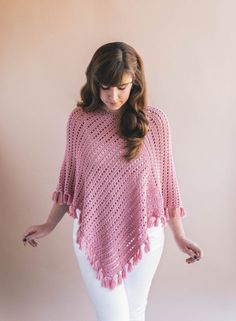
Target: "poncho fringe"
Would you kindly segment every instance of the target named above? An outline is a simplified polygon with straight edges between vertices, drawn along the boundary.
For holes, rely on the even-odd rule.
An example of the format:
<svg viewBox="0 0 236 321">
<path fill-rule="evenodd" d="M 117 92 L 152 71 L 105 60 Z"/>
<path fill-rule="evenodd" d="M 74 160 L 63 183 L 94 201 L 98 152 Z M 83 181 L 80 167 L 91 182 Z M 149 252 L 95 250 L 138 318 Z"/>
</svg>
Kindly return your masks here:
<svg viewBox="0 0 236 321">
<path fill-rule="evenodd" d="M 96 273 L 96 278 L 101 281 L 101 286 L 112 290 L 117 285 L 121 284 L 126 277 L 126 272 L 131 272 L 135 266 L 141 261 L 143 253 L 142 247 L 144 244 L 144 250 L 147 254 L 150 250 L 150 242 L 148 234 L 144 241 L 139 247 L 137 251 L 131 258 L 122 268 L 117 274 L 112 277 L 104 276 L 103 273 L 103 269 L 99 266 L 99 262 L 96 258 L 96 254 L 83 237 L 80 229 L 78 229 L 76 242 L 78 243 L 80 249 L 84 248 L 87 257 L 91 265 Z M 159 217 L 157 216 L 152 216 L 148 218 L 147 223 L 147 227 L 150 228 L 156 226 L 160 223 L 164 226 L 166 226 L 169 220 L 174 217 L 185 217 L 186 213 L 184 207 L 178 208 L 164 208 L 164 216 Z M 69 205 L 69 214 L 73 219 L 77 218 L 76 208 L 71 205 L 72 200 L 72 196 L 61 192 L 53 192 L 52 200 L 62 205 L 65 204 Z"/>
</svg>

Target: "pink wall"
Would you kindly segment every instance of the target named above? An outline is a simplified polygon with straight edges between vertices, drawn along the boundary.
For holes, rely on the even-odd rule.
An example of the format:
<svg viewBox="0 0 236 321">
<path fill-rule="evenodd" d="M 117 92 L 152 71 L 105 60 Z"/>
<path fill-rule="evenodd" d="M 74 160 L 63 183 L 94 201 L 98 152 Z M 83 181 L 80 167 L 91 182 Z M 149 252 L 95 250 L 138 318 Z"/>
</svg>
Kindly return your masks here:
<svg viewBox="0 0 236 321">
<path fill-rule="evenodd" d="M 183 221 L 187 235 L 204 249 L 204 259 L 192 265 L 185 264 L 185 256 L 177 247 L 168 228 L 166 230 L 166 243 L 163 256 L 151 288 L 147 312 L 147 320 L 184 321 L 231 321 L 235 312 L 235 296 L 234 267 L 236 262 L 235 253 L 235 155 L 236 113 L 235 108 L 236 60 L 235 30 L 236 24 L 234 17 L 236 6 L 234 1 L 201 0 L 197 1 L 169 0 L 151 1 L 12 1 L 0 1 L 0 28 L 1 46 L 0 53 L 1 157 L 0 161 L 1 185 L 1 253 L 0 320 L 15 321 L 64 321 L 95 320 L 95 314 L 81 277 L 72 246 L 72 219 L 66 215 L 51 235 L 40 241 L 37 248 L 23 246 L 21 235 L 27 226 L 44 222 L 52 205 L 51 194 L 55 186 L 64 151 L 65 137 L 65 122 L 79 95 L 79 91 L 85 80 L 85 69 L 94 51 L 105 42 L 124 41 L 135 47 L 144 60 L 150 104 L 158 106 L 168 114 L 172 128 L 174 157 L 183 199 L 188 215 Z"/>
</svg>

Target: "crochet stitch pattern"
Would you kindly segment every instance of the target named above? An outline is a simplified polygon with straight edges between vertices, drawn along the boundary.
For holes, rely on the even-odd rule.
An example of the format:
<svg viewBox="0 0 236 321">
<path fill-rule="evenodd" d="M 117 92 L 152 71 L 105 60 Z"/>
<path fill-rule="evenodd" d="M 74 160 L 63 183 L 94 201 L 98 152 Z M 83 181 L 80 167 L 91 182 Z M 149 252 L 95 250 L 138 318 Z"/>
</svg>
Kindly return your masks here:
<svg viewBox="0 0 236 321">
<path fill-rule="evenodd" d="M 52 200 L 57 203 L 69 205 L 69 214 L 73 219 L 77 218 L 77 208 L 80 212 L 76 243 L 81 249 L 85 251 L 88 259 L 103 287 L 113 289 L 120 284 L 126 277 L 126 272 L 131 272 L 134 267 L 142 259 L 143 251 L 147 254 L 150 250 L 150 241 L 147 233 L 147 229 L 160 223 L 165 226 L 170 218 L 177 216 L 183 217 L 187 215 L 183 207 L 173 159 L 170 125 L 167 116 L 160 108 L 148 105 L 145 110 L 149 123 L 148 132 L 144 138 L 141 152 L 138 157 L 128 162 L 123 156 L 125 149 L 125 141 L 116 132 L 119 119 L 118 114 L 103 110 L 88 112 L 83 111 L 81 107 L 74 108 L 69 115 L 66 127 L 66 147 L 57 185 L 52 195 Z"/>
</svg>

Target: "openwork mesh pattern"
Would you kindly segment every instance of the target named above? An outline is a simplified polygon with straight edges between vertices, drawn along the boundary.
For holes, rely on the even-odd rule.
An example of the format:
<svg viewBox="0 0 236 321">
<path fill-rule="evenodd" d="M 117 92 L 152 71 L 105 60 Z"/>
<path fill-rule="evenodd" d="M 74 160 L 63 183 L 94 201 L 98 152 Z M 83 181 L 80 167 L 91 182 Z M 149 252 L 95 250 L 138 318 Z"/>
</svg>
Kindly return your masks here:
<svg viewBox="0 0 236 321">
<path fill-rule="evenodd" d="M 165 226 L 170 217 L 186 215 L 181 199 L 172 152 L 171 135 L 168 119 L 165 113 L 157 107 L 147 106 L 146 113 L 149 123 L 149 130 L 144 139 L 140 156 L 128 162 L 122 156 L 125 152 L 125 141 L 117 135 L 117 129 L 119 118 L 118 114 L 105 111 L 85 112 L 79 107 L 74 108 L 70 113 L 67 123 L 65 152 L 56 189 L 52 195 L 52 200 L 60 204 L 69 204 L 69 215 L 73 218 L 77 218 L 77 208 L 80 212 L 79 219 L 79 227 L 77 233 L 77 242 L 79 247 L 84 250 L 102 286 L 111 289 L 120 284 L 126 276 L 126 271 L 131 272 L 135 265 L 142 259 L 143 251 L 147 253 L 151 249 L 147 229 L 160 223 Z"/>
</svg>

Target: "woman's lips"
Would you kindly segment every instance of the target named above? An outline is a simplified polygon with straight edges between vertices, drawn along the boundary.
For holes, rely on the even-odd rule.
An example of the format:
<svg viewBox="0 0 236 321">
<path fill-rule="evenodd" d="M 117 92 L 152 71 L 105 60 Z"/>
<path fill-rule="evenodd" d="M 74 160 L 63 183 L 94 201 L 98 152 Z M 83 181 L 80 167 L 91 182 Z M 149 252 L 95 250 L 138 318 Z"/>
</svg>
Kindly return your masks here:
<svg viewBox="0 0 236 321">
<path fill-rule="evenodd" d="M 108 103 L 113 106 L 117 106 L 119 104 L 115 103 L 109 102 Z"/>
</svg>

